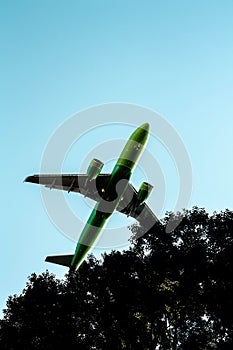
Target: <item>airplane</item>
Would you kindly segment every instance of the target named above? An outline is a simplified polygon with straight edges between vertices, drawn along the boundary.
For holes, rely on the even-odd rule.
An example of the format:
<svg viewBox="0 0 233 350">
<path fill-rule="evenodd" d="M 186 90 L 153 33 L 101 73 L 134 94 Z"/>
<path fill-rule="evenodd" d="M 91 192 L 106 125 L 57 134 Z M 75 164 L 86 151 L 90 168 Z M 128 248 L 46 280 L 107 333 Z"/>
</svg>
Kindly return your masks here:
<svg viewBox="0 0 233 350">
<path fill-rule="evenodd" d="M 143 228 L 150 228 L 159 220 L 145 202 L 154 187 L 146 182 L 142 182 L 138 192 L 129 182 L 131 175 L 146 144 L 149 133 L 149 123 L 144 123 L 133 132 L 122 151 L 111 174 L 100 174 L 104 164 L 99 159 L 93 159 L 88 168 L 86 174 L 43 174 L 28 176 L 24 181 L 43 185 L 50 189 L 55 189 L 79 193 L 97 202 L 89 217 L 87 222 L 84 227 L 77 243 L 74 255 L 65 255 L 47 256 L 45 261 L 69 267 L 70 272 L 76 271 L 85 259 L 90 249 L 94 246 L 109 218 L 115 210 L 136 219 Z"/>
</svg>

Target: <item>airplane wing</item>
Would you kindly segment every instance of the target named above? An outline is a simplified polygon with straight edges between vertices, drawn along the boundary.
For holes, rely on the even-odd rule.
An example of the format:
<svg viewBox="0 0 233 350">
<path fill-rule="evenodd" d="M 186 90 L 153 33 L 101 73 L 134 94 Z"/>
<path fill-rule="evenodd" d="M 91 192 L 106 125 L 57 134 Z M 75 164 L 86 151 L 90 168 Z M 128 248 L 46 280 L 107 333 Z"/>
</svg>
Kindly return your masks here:
<svg viewBox="0 0 233 350">
<path fill-rule="evenodd" d="M 138 221 L 140 225 L 145 227 L 146 228 L 150 228 L 157 222 L 159 222 L 159 220 L 149 207 L 145 202 L 136 206 L 133 205 L 138 202 L 137 201 L 137 195 L 138 193 L 134 186 L 129 183 L 127 188 L 123 195 L 123 197 L 119 204 L 117 208 L 117 211 L 134 218 Z"/>
<path fill-rule="evenodd" d="M 99 201 L 101 196 L 109 181 L 111 174 L 100 174 L 96 179 L 92 181 L 88 181 L 88 176 L 84 174 L 68 174 L 64 175 L 60 174 L 55 174 L 51 175 L 38 175 L 28 176 L 24 181 L 42 185 L 50 189 L 55 189 L 79 193 L 83 195 L 96 201 Z M 137 203 L 137 190 L 129 183 L 127 188 L 116 210 L 124 214 L 132 217 L 136 219 L 139 223 L 141 225 L 149 228 L 159 221 L 155 214 L 152 211 L 145 202 L 141 204 L 135 206 L 135 203 Z"/>
<path fill-rule="evenodd" d="M 39 184 L 44 186 L 50 189 L 55 189 L 79 193 L 83 195 L 96 201 L 99 201 L 101 194 L 105 189 L 109 179 L 111 175 L 109 174 L 100 174 L 95 181 L 88 181 L 88 176 L 84 174 L 68 174 L 64 175 L 58 174 L 54 174 L 52 175 L 38 175 L 28 176 L 25 180 L 25 182 L 29 182 Z"/>
</svg>

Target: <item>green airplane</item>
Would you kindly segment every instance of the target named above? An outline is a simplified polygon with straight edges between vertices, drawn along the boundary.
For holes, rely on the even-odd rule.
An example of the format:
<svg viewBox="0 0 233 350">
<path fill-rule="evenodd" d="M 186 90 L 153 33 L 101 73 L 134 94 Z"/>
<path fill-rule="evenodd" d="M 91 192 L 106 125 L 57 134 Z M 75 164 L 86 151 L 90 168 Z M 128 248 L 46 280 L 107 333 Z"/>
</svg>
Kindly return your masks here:
<svg viewBox="0 0 233 350">
<path fill-rule="evenodd" d="M 158 221 L 155 215 L 145 203 L 153 187 L 148 182 L 143 182 L 138 192 L 129 182 L 132 172 L 147 142 L 149 131 L 149 124 L 145 123 L 136 129 L 130 137 L 121 153 L 111 174 L 100 174 L 103 167 L 103 163 L 97 159 L 93 159 L 90 164 L 85 175 L 81 174 L 66 174 L 38 175 L 28 176 L 24 181 L 43 185 L 51 189 L 58 189 L 67 191 L 80 193 L 96 201 L 97 202 L 81 234 L 76 247 L 75 253 L 71 255 L 48 256 L 45 261 L 69 267 L 71 272 L 77 270 L 85 259 L 88 253 L 100 236 L 100 234 L 111 215 L 116 210 L 134 218 L 146 229 L 152 227 L 154 223 Z"/>
</svg>

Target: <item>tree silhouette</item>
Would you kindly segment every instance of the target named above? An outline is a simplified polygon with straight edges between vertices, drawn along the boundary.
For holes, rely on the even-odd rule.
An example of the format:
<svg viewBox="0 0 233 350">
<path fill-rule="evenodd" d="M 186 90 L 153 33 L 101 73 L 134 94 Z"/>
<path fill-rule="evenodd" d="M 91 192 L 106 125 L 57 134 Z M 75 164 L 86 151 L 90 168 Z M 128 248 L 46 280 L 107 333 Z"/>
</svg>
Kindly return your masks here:
<svg viewBox="0 0 233 350">
<path fill-rule="evenodd" d="M 133 237 L 130 249 L 122 252 L 113 251 L 109 254 L 104 254 L 100 262 L 91 255 L 88 261 L 83 263 L 76 273 L 67 274 L 63 280 L 59 280 L 52 274 L 47 271 L 40 275 L 32 274 L 29 278 L 25 288 L 19 296 L 14 295 L 9 297 L 3 319 L 0 322 L 0 349 L 52 349 L 64 347 L 71 349 L 182 349 L 231 349 L 233 344 L 233 319 L 232 315 L 233 275 L 233 212 L 228 210 L 210 215 L 202 208 L 195 207 L 186 211 L 183 219 L 177 228 L 171 233 L 166 233 L 166 224 L 170 219 L 177 220 L 179 214 L 168 213 L 162 222 L 155 225 L 144 235 L 140 237 L 140 227 L 132 226 Z"/>
</svg>

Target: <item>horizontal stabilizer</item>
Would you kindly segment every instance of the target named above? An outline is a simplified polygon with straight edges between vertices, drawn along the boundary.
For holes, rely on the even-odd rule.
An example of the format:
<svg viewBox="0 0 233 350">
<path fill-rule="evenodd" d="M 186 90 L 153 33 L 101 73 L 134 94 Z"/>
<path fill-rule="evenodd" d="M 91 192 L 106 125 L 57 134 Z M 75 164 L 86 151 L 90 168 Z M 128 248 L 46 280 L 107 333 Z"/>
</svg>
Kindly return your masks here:
<svg viewBox="0 0 233 350">
<path fill-rule="evenodd" d="M 49 262 L 65 266 L 69 267 L 71 266 L 72 258 L 73 260 L 73 255 L 59 255 L 57 256 L 47 256 L 45 260 L 47 262 Z"/>
</svg>

